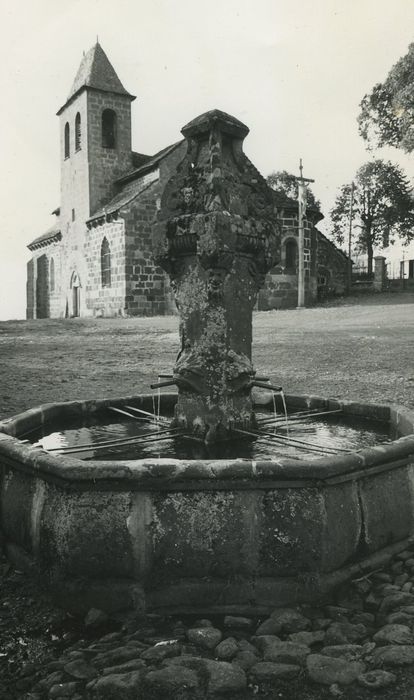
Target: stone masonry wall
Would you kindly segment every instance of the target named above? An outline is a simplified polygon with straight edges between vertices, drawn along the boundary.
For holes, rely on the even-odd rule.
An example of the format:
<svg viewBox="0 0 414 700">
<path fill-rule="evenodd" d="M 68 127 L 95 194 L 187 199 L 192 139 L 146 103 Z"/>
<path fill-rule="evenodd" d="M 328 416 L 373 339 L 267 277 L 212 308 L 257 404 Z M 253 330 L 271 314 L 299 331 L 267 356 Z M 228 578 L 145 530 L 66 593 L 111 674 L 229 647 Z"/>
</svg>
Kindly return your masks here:
<svg viewBox="0 0 414 700">
<path fill-rule="evenodd" d="M 281 219 L 282 230 L 281 257 L 280 263 L 273 268 L 267 275 L 264 287 L 259 293 L 258 310 L 293 308 L 297 306 L 298 298 L 298 225 L 297 216 L 285 214 Z M 305 300 L 306 305 L 313 303 L 316 299 L 317 288 L 316 283 L 316 231 L 309 220 L 304 220 L 304 244 Z M 287 267 L 286 252 L 286 245 L 292 241 L 296 243 L 296 264 L 295 269 Z"/>
<path fill-rule="evenodd" d="M 55 243 L 48 247 L 48 251 L 49 270 L 50 270 L 51 263 L 52 258 L 54 262 L 54 285 L 52 290 L 50 283 L 49 284 L 49 297 L 50 317 L 53 318 L 63 317 L 64 315 L 61 303 L 62 289 L 62 281 L 63 277 L 62 273 L 63 269 L 62 250 L 60 243 Z"/>
<path fill-rule="evenodd" d="M 96 275 L 96 269 L 100 270 L 100 252 L 95 262 L 98 267 L 89 268 L 92 258 L 87 258 L 85 251 L 89 245 L 88 238 L 89 234 L 85 222 L 96 208 L 114 194 L 113 183 L 117 176 L 131 168 L 131 111 L 129 98 L 85 89 L 73 102 L 66 106 L 61 116 L 61 161 L 62 165 L 61 188 L 61 210 L 60 219 L 62 235 L 62 257 L 61 286 L 59 299 L 51 300 L 51 314 L 56 317 L 74 313 L 71 282 L 75 273 L 80 282 L 79 293 L 79 312 L 82 317 L 98 313 L 109 313 L 108 308 L 117 314 L 124 304 L 120 299 L 121 292 L 118 278 L 116 292 L 96 286 L 94 299 L 90 299 L 90 276 Z M 117 116 L 116 149 L 109 149 L 102 147 L 102 113 L 105 108 L 113 109 Z M 75 120 L 78 111 L 81 117 L 81 148 L 75 151 Z M 70 126 L 70 157 L 65 159 L 64 144 L 64 129 L 67 122 Z"/>
<path fill-rule="evenodd" d="M 132 164 L 131 145 L 131 100 L 126 96 L 100 92 L 91 90 L 88 94 L 88 152 L 90 165 L 89 176 L 90 198 L 90 214 L 96 212 L 101 205 L 110 200 L 115 193 L 114 180 L 130 169 Z M 102 142 L 102 114 L 105 109 L 112 109 L 116 114 L 116 145 L 114 149 L 103 147 Z"/>
<path fill-rule="evenodd" d="M 86 289 L 86 304 L 89 312 L 95 316 L 116 316 L 125 314 L 126 277 L 124 222 L 121 218 L 90 229 L 86 234 L 85 251 L 86 262 L 88 269 L 88 277 Z M 109 243 L 111 263 L 111 286 L 102 286 L 101 265 L 101 251 L 102 243 L 105 237 Z"/>
<path fill-rule="evenodd" d="M 32 252 L 32 257 L 27 266 L 27 300 L 26 319 L 45 318 L 56 318 L 64 316 L 61 307 L 62 262 L 61 243 L 53 243 Z M 50 273 L 52 258 L 54 265 L 54 284 L 52 289 Z"/>
<path fill-rule="evenodd" d="M 35 289 L 36 297 L 36 318 L 48 318 L 50 314 L 49 305 L 49 273 L 47 256 L 43 253 L 36 258 L 36 285 Z"/>
<path fill-rule="evenodd" d="M 347 289 L 348 261 L 347 257 L 330 241 L 322 234 L 318 232 L 317 264 L 318 284 L 318 298 L 323 299 L 344 294 Z"/>
<path fill-rule="evenodd" d="M 33 258 L 27 262 L 26 290 L 26 319 L 30 320 L 35 318 L 35 284 L 34 280 L 35 274 L 35 263 Z"/>
<path fill-rule="evenodd" d="M 156 266 L 153 260 L 152 227 L 157 211 L 157 200 L 161 191 L 160 180 L 148 185 L 147 189 L 127 208 L 122 213 L 125 220 L 126 271 L 127 280 L 126 285 L 126 300 L 125 307 L 127 315 L 163 315 L 169 310 L 167 302 L 168 288 L 168 282 L 164 272 Z"/>
<path fill-rule="evenodd" d="M 168 277 L 163 270 L 155 265 L 153 258 L 153 225 L 156 219 L 158 203 L 168 181 L 183 158 L 187 148 L 186 143 L 182 142 L 165 158 L 161 162 L 159 168 L 159 180 L 149 183 L 147 188 L 127 207 L 121 212 L 125 220 L 126 240 L 126 302 L 125 307 L 127 315 L 162 315 L 176 312 L 175 302 Z"/>
<path fill-rule="evenodd" d="M 90 208 L 89 191 L 89 165 L 87 135 L 88 114 L 87 92 L 83 91 L 73 102 L 66 106 L 60 117 L 61 159 L 61 185 L 60 226 L 62 234 L 61 247 L 62 251 L 61 285 L 59 303 L 53 314 L 57 316 L 73 315 L 73 302 L 71 286 L 72 275 L 76 273 L 80 281 L 80 314 L 85 316 L 86 308 L 85 286 L 87 279 L 87 271 L 83 253 L 86 227 L 85 222 L 89 215 Z M 79 150 L 75 151 L 75 121 L 78 111 L 81 117 L 81 141 Z M 70 124 L 70 158 L 65 158 L 64 151 L 64 130 L 66 122 Z"/>
<path fill-rule="evenodd" d="M 72 225 L 73 222 L 85 221 L 89 214 L 89 163 L 87 147 L 87 94 L 84 92 L 66 107 L 60 116 L 60 148 L 61 170 L 61 191 L 60 216 L 62 235 L 66 233 L 67 224 Z M 75 150 L 75 119 L 79 112 L 81 119 L 81 146 L 79 150 Z M 65 159 L 65 140 L 64 135 L 66 122 L 70 126 L 70 154 Z M 74 218 L 72 212 L 73 208 L 75 210 Z"/>
</svg>

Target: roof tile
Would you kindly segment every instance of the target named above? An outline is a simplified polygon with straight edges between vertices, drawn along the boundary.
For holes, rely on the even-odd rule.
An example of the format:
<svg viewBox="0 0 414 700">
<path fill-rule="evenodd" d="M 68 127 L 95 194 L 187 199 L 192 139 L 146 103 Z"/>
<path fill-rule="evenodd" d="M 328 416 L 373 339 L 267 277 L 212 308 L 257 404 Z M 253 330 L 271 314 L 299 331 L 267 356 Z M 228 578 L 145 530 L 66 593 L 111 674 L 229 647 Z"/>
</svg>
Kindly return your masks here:
<svg viewBox="0 0 414 700">
<path fill-rule="evenodd" d="M 83 57 L 74 81 L 65 104 L 71 100 L 80 90 L 87 87 L 102 91 L 114 93 L 127 96 L 133 101 L 136 97 L 131 95 L 123 86 L 106 54 L 98 42 L 83 56 Z M 58 112 L 58 114 L 62 111 L 63 107 Z"/>
</svg>

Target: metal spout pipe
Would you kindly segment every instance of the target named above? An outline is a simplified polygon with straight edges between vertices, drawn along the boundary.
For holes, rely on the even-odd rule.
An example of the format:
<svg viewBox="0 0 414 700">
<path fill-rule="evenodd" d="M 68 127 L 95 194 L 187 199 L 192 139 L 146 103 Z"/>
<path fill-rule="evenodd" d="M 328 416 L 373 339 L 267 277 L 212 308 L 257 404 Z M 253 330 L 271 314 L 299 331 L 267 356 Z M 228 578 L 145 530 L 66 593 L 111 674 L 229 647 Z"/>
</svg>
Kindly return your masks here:
<svg viewBox="0 0 414 700">
<path fill-rule="evenodd" d="M 164 387 L 172 386 L 176 386 L 176 382 L 174 380 L 172 381 L 167 381 L 154 384 L 151 384 L 150 387 L 152 389 L 158 389 Z"/>
</svg>

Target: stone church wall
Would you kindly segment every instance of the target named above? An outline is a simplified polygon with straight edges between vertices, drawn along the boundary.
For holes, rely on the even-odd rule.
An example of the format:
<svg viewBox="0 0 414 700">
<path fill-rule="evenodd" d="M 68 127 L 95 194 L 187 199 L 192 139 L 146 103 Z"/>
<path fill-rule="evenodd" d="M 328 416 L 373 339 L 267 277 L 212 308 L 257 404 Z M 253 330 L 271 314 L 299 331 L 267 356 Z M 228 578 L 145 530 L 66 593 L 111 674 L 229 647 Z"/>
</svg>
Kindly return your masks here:
<svg viewBox="0 0 414 700">
<path fill-rule="evenodd" d="M 60 243 L 53 243 L 48 246 L 45 246 L 32 252 L 32 257 L 27 264 L 27 298 L 26 319 L 46 318 L 62 316 L 61 309 L 62 260 Z M 52 270 L 52 259 L 53 261 L 53 273 Z"/>
<path fill-rule="evenodd" d="M 185 155 L 186 149 L 186 142 L 179 145 L 166 157 L 160 162 L 159 171 L 159 179 L 151 183 L 122 213 L 125 220 L 126 240 L 126 280 L 126 299 L 125 310 L 128 315 L 162 315 L 176 312 L 175 304 L 168 277 L 163 270 L 155 265 L 153 258 L 153 239 L 152 229 L 157 213 L 157 207 L 166 184 Z"/>
<path fill-rule="evenodd" d="M 126 267 L 127 279 L 125 310 L 127 314 L 132 316 L 141 315 L 164 315 L 168 310 L 167 296 L 168 292 L 168 284 L 164 272 L 155 266 L 153 259 L 152 226 L 156 216 L 157 208 L 157 199 L 160 195 L 161 189 L 160 180 L 151 184 L 133 203 L 123 215 L 125 219 L 126 237 L 126 255 L 127 263 Z"/>
<path fill-rule="evenodd" d="M 126 279 L 126 269 L 124 223 L 122 218 L 96 227 L 92 226 L 86 233 L 85 250 L 85 255 L 88 272 L 88 279 L 86 289 L 86 306 L 93 316 L 111 316 L 124 315 L 125 311 Z M 101 248 L 105 237 L 108 242 L 110 251 L 111 271 L 110 286 L 103 286 L 102 281 L 101 258 Z"/>
<path fill-rule="evenodd" d="M 35 266 L 35 262 L 33 256 L 27 263 L 26 293 L 26 319 L 31 320 L 35 318 L 34 306 L 35 304 L 35 288 L 34 284 Z"/>
<path fill-rule="evenodd" d="M 87 122 L 88 118 L 87 105 L 87 96 L 85 91 L 75 101 L 69 104 L 60 118 L 60 152 L 61 174 L 60 213 L 60 224 L 63 235 L 71 238 L 75 236 L 72 230 L 83 226 L 85 220 L 89 214 L 89 167 L 87 135 Z M 81 129 L 80 148 L 76 151 L 75 144 L 75 121 L 78 112 L 81 118 Z M 69 124 L 69 156 L 65 157 L 65 124 Z"/>
<path fill-rule="evenodd" d="M 49 309 L 51 319 L 52 318 L 63 317 L 62 304 L 63 270 L 62 249 L 60 243 L 54 243 L 48 248 L 49 268 L 49 273 L 51 269 L 51 261 L 53 258 L 54 270 L 54 282 L 52 285 L 49 274 Z"/>
</svg>

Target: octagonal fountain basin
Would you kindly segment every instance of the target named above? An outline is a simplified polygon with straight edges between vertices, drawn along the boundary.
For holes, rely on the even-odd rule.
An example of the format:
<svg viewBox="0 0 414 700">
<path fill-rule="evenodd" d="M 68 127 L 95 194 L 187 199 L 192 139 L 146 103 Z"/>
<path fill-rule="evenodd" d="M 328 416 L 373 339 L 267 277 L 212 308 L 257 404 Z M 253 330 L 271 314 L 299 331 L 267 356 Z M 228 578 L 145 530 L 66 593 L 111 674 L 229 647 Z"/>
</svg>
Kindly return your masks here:
<svg viewBox="0 0 414 700">
<path fill-rule="evenodd" d="M 138 428 L 119 411 L 154 413 L 154 396 L 146 395 L 103 400 L 46 404 L 0 423 L 1 526 L 10 556 L 20 568 L 28 567 L 50 585 L 59 602 L 69 610 L 82 612 L 93 606 L 111 611 L 128 607 L 164 612 L 265 612 L 281 605 L 320 599 L 339 583 L 378 566 L 397 551 L 404 549 L 413 532 L 414 413 L 401 407 L 347 402 L 307 396 L 286 396 L 290 433 L 285 426 L 278 402 L 276 425 L 265 394 L 257 395 L 259 423 L 272 426 L 270 440 L 239 434 L 236 441 L 208 453 L 200 443 L 177 436 L 156 440 L 156 427 L 147 425 L 148 442 L 137 450 L 120 453 L 116 441 L 135 440 Z M 172 413 L 177 395 L 162 393 L 161 408 L 163 416 Z M 110 452 L 93 447 L 79 450 L 79 445 L 103 442 L 102 429 L 112 445 Z"/>
</svg>

